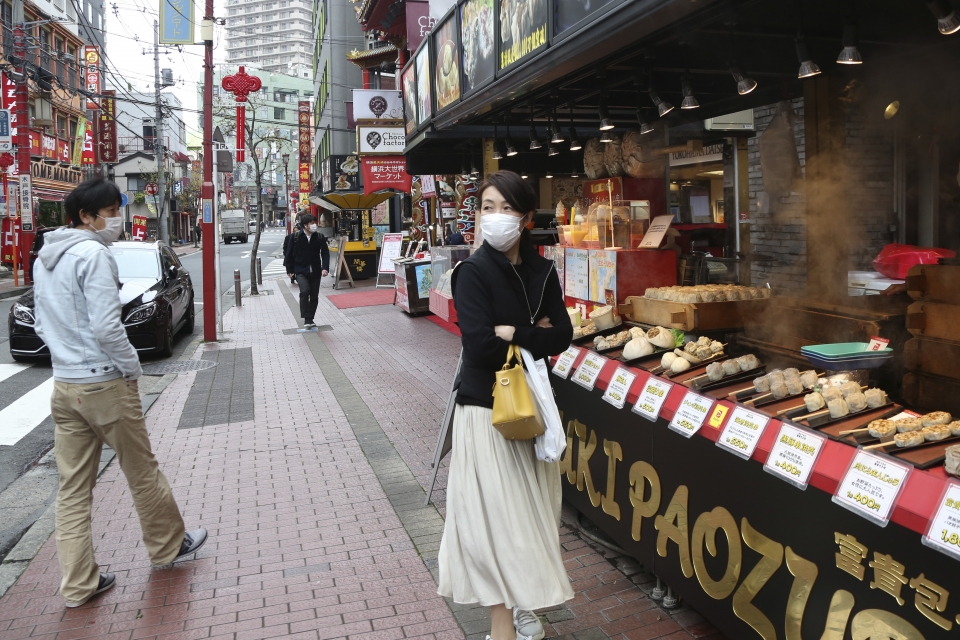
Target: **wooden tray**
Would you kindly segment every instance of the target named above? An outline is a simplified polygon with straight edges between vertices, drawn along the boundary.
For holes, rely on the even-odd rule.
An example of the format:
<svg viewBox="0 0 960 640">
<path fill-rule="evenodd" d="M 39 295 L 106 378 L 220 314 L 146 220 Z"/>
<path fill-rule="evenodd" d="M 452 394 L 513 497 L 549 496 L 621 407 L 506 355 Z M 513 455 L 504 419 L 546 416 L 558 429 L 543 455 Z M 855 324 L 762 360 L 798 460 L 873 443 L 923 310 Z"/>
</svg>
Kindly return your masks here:
<svg viewBox="0 0 960 640">
<path fill-rule="evenodd" d="M 592 345 L 594 338 L 601 336 L 605 336 L 621 332 L 624 323 L 623 323 L 621 319 L 621 323 L 609 329 L 602 330 L 579 338 L 574 338 L 571 342 L 571 344 L 579 346 Z"/>
<path fill-rule="evenodd" d="M 794 422 L 822 431 L 833 439 L 842 440 L 848 436 L 839 436 L 839 431 L 859 428 L 867 425 L 871 421 L 888 417 L 900 412 L 903 408 L 889 401 L 887 404 L 872 409 L 868 408 L 856 413 L 850 413 L 840 418 L 832 418 L 828 412 L 818 416 L 798 421 L 796 417 L 806 415 L 810 413 L 806 408 L 798 409 L 782 414 L 780 418 L 787 418 Z M 825 429 L 825 428 L 850 421 L 851 425 L 844 425 L 842 429 Z M 825 407 L 822 411 L 827 411 Z"/>
<path fill-rule="evenodd" d="M 960 442 L 960 436 L 952 436 L 941 441 L 927 442 L 913 447 L 901 448 L 896 446 L 892 437 L 884 441 L 886 446 L 872 449 L 898 458 L 910 463 L 919 469 L 925 469 L 942 464 L 945 458 L 945 448 Z M 869 438 L 869 442 L 861 443 L 868 446 L 882 442 L 874 438 Z"/>
<path fill-rule="evenodd" d="M 766 365 L 761 363 L 759 367 L 746 371 L 742 371 L 734 375 L 725 377 L 717 381 L 711 381 L 707 378 L 703 379 L 703 384 L 698 381 L 692 382 L 688 385 L 686 380 L 680 382 L 697 391 L 708 391 L 747 380 L 751 380 L 756 377 L 765 373 L 766 369 Z"/>
<path fill-rule="evenodd" d="M 633 321 L 687 331 L 702 331 L 736 329 L 743 327 L 745 317 L 762 315 L 769 303 L 769 299 L 760 299 L 699 303 L 684 303 L 653 299 L 637 296 L 628 296 L 625 304 L 620 306 L 621 314 L 628 315 Z"/>
<path fill-rule="evenodd" d="M 656 375 L 662 375 L 669 378 L 690 373 L 691 372 L 696 372 L 701 369 L 714 362 L 718 362 L 730 357 L 725 353 L 721 353 L 695 364 L 691 364 L 690 368 L 681 372 L 677 373 L 663 369 L 662 366 L 658 366 L 650 370 L 650 371 Z"/>
</svg>

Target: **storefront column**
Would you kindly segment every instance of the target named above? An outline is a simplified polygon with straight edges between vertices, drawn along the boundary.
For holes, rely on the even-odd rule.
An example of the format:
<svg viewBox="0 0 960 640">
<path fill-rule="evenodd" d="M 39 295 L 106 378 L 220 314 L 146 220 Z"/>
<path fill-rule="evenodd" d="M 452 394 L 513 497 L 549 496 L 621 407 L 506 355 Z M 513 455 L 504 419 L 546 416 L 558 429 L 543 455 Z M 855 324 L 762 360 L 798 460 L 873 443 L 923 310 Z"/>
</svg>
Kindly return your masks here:
<svg viewBox="0 0 960 640">
<path fill-rule="evenodd" d="M 807 290 L 821 299 L 839 302 L 847 297 L 847 273 L 849 269 L 850 244 L 857 230 L 851 227 L 847 190 L 849 169 L 846 165 L 845 140 L 845 114 L 839 101 L 840 81 L 825 74 L 804 81 L 805 177 L 807 197 Z"/>
<path fill-rule="evenodd" d="M 499 161 L 494 159 L 493 158 L 494 147 L 495 141 L 492 139 L 483 139 L 482 145 L 483 157 L 482 161 L 483 165 L 482 169 L 484 178 L 488 175 L 499 170 Z"/>
</svg>

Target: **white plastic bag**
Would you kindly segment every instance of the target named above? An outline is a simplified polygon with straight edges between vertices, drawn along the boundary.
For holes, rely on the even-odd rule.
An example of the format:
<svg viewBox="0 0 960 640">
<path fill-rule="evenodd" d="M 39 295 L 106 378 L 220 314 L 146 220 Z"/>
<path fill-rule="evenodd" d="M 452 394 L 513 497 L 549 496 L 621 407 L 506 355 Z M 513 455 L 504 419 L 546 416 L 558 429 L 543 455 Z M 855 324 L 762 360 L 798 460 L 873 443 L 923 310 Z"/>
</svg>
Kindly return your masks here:
<svg viewBox="0 0 960 640">
<path fill-rule="evenodd" d="M 535 448 L 538 459 L 547 462 L 558 462 L 563 455 L 566 445 L 566 439 L 562 423 L 549 381 L 547 367 L 543 360 L 536 360 L 528 350 L 521 348 L 525 369 L 526 380 L 542 420 L 545 432 L 536 438 Z"/>
</svg>

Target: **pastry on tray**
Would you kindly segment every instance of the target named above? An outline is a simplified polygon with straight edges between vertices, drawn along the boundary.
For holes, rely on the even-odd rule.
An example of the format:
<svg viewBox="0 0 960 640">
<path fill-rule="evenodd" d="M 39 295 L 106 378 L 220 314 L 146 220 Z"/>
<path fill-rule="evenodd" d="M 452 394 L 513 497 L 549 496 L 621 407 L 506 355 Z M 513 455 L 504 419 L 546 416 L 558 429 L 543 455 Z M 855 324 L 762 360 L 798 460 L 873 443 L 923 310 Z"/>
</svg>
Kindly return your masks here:
<svg viewBox="0 0 960 640">
<path fill-rule="evenodd" d="M 906 433 L 918 431 L 922 428 L 922 421 L 918 418 L 907 418 L 907 419 L 896 420 L 897 430 L 901 433 Z"/>
<path fill-rule="evenodd" d="M 894 421 L 882 419 L 878 420 L 875 420 L 869 423 L 868 430 L 869 435 L 878 439 L 893 436 L 897 431 L 897 425 Z"/>
<path fill-rule="evenodd" d="M 894 441 L 897 447 L 902 447 L 900 448 L 916 446 L 924 442 L 924 437 L 921 431 L 910 431 L 912 432 L 897 433 L 894 437 Z"/>
<path fill-rule="evenodd" d="M 949 424 L 952 420 L 951 414 L 941 411 L 936 411 L 922 416 L 921 420 L 924 427 Z"/>
</svg>

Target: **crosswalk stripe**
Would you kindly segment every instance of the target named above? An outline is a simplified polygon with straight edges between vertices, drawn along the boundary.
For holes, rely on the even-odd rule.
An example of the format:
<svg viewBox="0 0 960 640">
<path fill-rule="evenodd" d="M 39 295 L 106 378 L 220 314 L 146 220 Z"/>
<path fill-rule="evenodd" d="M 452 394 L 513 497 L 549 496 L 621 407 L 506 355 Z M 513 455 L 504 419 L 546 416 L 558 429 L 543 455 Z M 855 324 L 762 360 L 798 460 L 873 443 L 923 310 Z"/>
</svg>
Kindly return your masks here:
<svg viewBox="0 0 960 640">
<path fill-rule="evenodd" d="M 263 268 L 262 273 L 264 277 L 280 275 L 286 275 L 286 268 L 283 264 L 283 259 L 276 258 Z"/>
<path fill-rule="evenodd" d="M 31 365 L 15 363 L 0 363 L 0 382 L 30 367 Z"/>
<path fill-rule="evenodd" d="M 16 444 L 44 420 L 50 413 L 50 401 L 54 386 L 54 379 L 51 377 L 0 411 L 0 445 L 11 446 Z"/>
</svg>

